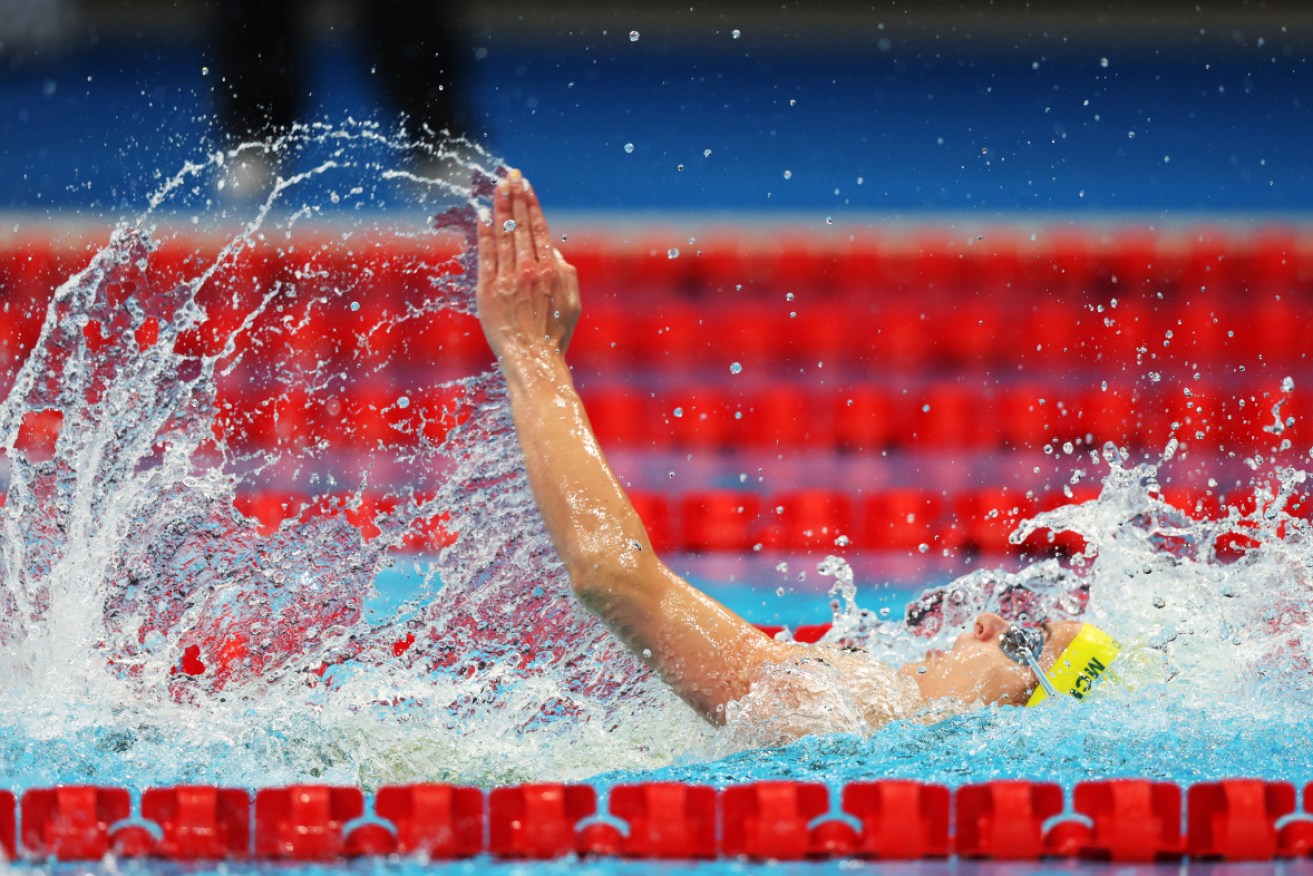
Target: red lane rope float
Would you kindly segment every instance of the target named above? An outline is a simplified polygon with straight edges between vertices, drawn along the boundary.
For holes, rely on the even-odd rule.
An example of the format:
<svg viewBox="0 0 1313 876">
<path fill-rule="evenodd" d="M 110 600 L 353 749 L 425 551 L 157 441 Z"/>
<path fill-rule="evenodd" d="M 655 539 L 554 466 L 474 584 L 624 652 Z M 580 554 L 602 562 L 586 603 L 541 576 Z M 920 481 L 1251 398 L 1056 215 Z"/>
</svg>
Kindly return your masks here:
<svg viewBox="0 0 1313 876">
<path fill-rule="evenodd" d="M 1003 780 L 950 788 L 905 779 L 848 783 L 838 795 L 821 782 L 765 781 L 717 789 L 677 783 L 648 783 L 613 787 L 601 807 L 597 790 L 587 785 L 535 784 L 482 790 L 435 784 L 386 787 L 370 801 L 359 788 L 309 785 L 248 791 L 200 786 L 151 789 L 142 793 L 138 812 L 127 789 L 85 786 L 30 789 L 20 797 L 0 790 L 0 850 L 7 859 L 97 860 L 108 854 L 176 860 L 257 859 L 314 862 L 399 853 L 447 861 L 486 854 L 503 859 L 543 860 L 573 855 L 682 860 L 728 859 L 783 860 L 850 858 L 909 860 L 958 857 L 995 860 L 1079 859 L 1117 863 L 1146 863 L 1182 860 L 1262 861 L 1313 856 L 1313 816 L 1298 807 L 1295 785 L 1239 778 L 1194 785 L 1184 793 L 1176 784 L 1137 779 L 1079 782 L 1068 797 L 1056 783 Z M 1305 801 L 1313 800 L 1312 783 L 1302 790 Z"/>
</svg>

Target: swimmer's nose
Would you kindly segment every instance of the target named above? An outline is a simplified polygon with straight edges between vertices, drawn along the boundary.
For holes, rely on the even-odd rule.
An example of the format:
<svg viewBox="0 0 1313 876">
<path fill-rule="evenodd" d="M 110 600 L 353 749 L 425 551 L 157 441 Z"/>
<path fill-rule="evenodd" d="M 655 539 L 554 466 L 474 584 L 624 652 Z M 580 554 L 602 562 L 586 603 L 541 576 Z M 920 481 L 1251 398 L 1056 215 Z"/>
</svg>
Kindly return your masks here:
<svg viewBox="0 0 1313 876">
<path fill-rule="evenodd" d="M 973 631 L 974 637 L 982 641 L 988 641 L 996 638 L 1006 631 L 1009 625 L 1000 615 L 990 612 L 981 612 L 974 621 Z"/>
</svg>

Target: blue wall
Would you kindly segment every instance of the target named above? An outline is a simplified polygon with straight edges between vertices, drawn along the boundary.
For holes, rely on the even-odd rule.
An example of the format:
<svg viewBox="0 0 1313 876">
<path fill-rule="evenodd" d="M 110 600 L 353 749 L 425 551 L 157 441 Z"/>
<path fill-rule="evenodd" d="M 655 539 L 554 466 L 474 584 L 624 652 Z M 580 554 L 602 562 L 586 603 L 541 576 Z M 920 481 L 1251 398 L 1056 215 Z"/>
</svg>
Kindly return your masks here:
<svg viewBox="0 0 1313 876">
<path fill-rule="evenodd" d="M 850 210 L 1000 210 L 1303 211 L 1313 206 L 1313 76 L 1303 44 L 1238 42 L 1228 48 L 1114 51 L 1064 49 L 1059 45 L 967 50 L 959 43 L 802 49 L 743 38 L 696 46 L 613 35 L 491 42 L 485 57 L 472 63 L 471 101 L 494 150 L 527 169 L 550 204 L 559 209 L 800 210 L 823 216 Z M 50 61 L 25 63 L 0 77 L 0 208 L 118 210 L 138 207 L 160 172 L 171 174 L 214 142 L 212 90 L 218 82 L 200 44 L 104 43 Z M 314 116 L 388 117 L 369 77 L 346 46 L 322 45 L 313 61 Z"/>
</svg>

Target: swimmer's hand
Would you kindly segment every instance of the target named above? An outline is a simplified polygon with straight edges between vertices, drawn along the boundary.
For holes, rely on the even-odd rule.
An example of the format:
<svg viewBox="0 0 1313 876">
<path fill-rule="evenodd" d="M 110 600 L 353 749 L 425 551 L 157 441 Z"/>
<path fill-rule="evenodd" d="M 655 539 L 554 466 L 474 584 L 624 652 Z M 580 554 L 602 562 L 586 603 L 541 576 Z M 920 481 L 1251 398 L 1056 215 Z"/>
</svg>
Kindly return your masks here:
<svg viewBox="0 0 1313 876">
<path fill-rule="evenodd" d="M 500 360 L 547 351 L 565 354 L 580 314 L 579 286 L 575 270 L 554 247 L 537 195 L 518 169 L 512 169 L 494 190 L 492 222 L 479 222 L 477 300 L 478 313 L 487 341 Z"/>
</svg>

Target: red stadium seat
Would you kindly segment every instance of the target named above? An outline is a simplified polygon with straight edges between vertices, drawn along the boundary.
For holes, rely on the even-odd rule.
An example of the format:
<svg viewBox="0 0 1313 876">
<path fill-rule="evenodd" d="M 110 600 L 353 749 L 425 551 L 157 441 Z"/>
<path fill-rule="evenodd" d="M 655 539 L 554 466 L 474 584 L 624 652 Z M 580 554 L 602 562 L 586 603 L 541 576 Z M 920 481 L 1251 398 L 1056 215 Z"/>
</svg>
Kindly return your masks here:
<svg viewBox="0 0 1313 876">
<path fill-rule="evenodd" d="M 643 523 L 649 539 L 654 550 L 661 553 L 675 548 L 670 515 L 669 502 L 664 494 L 646 491 L 630 490 L 628 494 L 631 503 Z"/>
<path fill-rule="evenodd" d="M 891 392 L 883 388 L 868 385 L 854 387 L 838 391 L 833 397 L 835 437 L 838 448 L 859 452 L 872 453 L 890 446 L 894 443 L 895 437 L 903 431 L 902 424 L 897 419 L 895 400 Z"/>
<path fill-rule="evenodd" d="M 637 334 L 635 341 L 641 351 L 639 361 L 644 367 L 672 371 L 681 371 L 713 365 L 712 340 L 718 327 L 707 323 L 710 314 L 703 308 L 680 302 L 663 303 L 659 309 L 651 313 L 643 313 L 635 327 Z"/>
<path fill-rule="evenodd" d="M 769 541 L 789 549 L 801 550 L 816 549 L 833 549 L 840 535 L 851 539 L 853 534 L 852 500 L 843 492 L 826 490 L 803 490 L 772 497 L 771 505 L 780 510 L 778 523 L 771 527 L 773 536 Z M 778 526 L 778 535 L 774 532 Z"/>
<path fill-rule="evenodd" d="M 809 371 L 823 362 L 826 369 L 840 367 L 854 362 L 860 365 L 862 345 L 874 330 L 870 320 L 853 319 L 850 306 L 839 302 L 804 300 L 800 299 L 792 302 L 781 302 L 780 306 L 788 311 L 787 321 L 777 326 L 781 359 Z"/>
<path fill-rule="evenodd" d="M 1133 400 L 1132 389 L 1110 386 L 1106 389 L 1096 387 L 1088 390 L 1081 395 L 1075 410 L 1074 424 L 1078 433 L 1092 438 L 1091 444 L 1097 448 L 1108 442 L 1127 448 L 1138 445 L 1141 433 L 1140 420 L 1142 407 Z"/>
<path fill-rule="evenodd" d="M 892 302 L 884 305 L 876 315 L 873 326 L 865 332 L 865 337 L 857 337 L 854 344 L 860 364 L 906 369 L 920 369 L 926 367 L 931 357 L 932 344 L 925 318 L 925 307 L 910 303 Z"/>
<path fill-rule="evenodd" d="M 658 412 L 652 419 L 658 442 L 695 450 L 716 450 L 737 445 L 745 428 L 742 406 L 732 402 L 729 394 L 714 386 L 703 386 L 693 389 L 672 391 L 666 394 L 668 409 Z"/>
<path fill-rule="evenodd" d="M 822 410 L 809 390 L 789 385 L 777 385 L 752 395 L 744 407 L 741 433 L 743 442 L 750 446 L 773 448 L 815 447 L 827 450 L 833 448 L 834 438 L 828 410 Z"/>
<path fill-rule="evenodd" d="M 981 368 L 1003 360 L 1013 354 L 1014 348 L 1010 336 L 1008 314 L 995 303 L 980 299 L 973 299 L 929 314 L 933 342 L 939 351 L 938 357 L 958 367 Z"/>
<path fill-rule="evenodd" d="M 1034 384 L 1018 384 L 1001 388 L 999 397 L 995 401 L 995 416 L 999 426 L 1004 447 L 1015 450 L 1038 449 L 1055 437 L 1054 426 L 1056 419 L 1056 400 L 1061 393 L 1056 387 Z"/>
<path fill-rule="evenodd" d="M 714 551 L 744 551 L 756 544 L 760 529 L 759 517 L 762 506 L 760 497 L 752 493 L 729 491 L 710 491 L 687 494 L 681 503 L 684 548 L 693 552 Z"/>
<path fill-rule="evenodd" d="M 1020 522 L 1033 516 L 1036 510 L 1034 500 L 1017 491 L 1006 488 L 985 488 L 959 494 L 953 502 L 961 542 L 976 550 L 992 554 L 1016 552 L 1019 548 L 1010 542 L 1009 537 Z"/>
<path fill-rule="evenodd" d="M 900 431 L 907 436 L 904 443 L 919 448 L 944 448 L 961 449 L 986 447 L 994 444 L 997 425 L 992 421 L 993 406 L 980 405 L 980 393 L 958 384 L 939 382 L 930 385 L 912 395 L 906 407 L 906 418 Z"/>
<path fill-rule="evenodd" d="M 1090 339 L 1086 348 L 1094 359 L 1116 369 L 1129 368 L 1140 360 L 1142 350 L 1148 350 L 1155 327 L 1154 314 L 1156 306 L 1151 306 L 1136 298 L 1118 298 L 1115 307 L 1110 301 L 1103 305 L 1103 312 L 1091 314 L 1085 321 L 1085 326 Z M 1155 335 L 1156 342 L 1161 345 L 1162 335 Z"/>
<path fill-rule="evenodd" d="M 859 545 L 872 549 L 912 550 L 923 544 L 939 546 L 936 536 L 940 535 L 943 499 L 934 492 L 912 489 L 882 491 L 867 498 L 865 505 L 865 524 Z"/>
<path fill-rule="evenodd" d="M 1091 333 L 1086 320 L 1093 316 L 1082 304 L 1056 299 L 1045 298 L 1033 304 L 1020 320 L 1020 328 L 1015 338 L 1012 359 L 1045 364 L 1061 364 L 1076 363 L 1092 355 Z"/>
<path fill-rule="evenodd" d="M 638 320 L 632 310 L 613 306 L 585 308 L 567 351 L 567 360 L 574 365 L 603 372 L 640 366 L 644 351 L 641 341 L 642 322 Z"/>
<path fill-rule="evenodd" d="M 605 447 L 617 448 L 667 446 L 672 436 L 669 429 L 661 428 L 652 410 L 653 404 L 647 391 L 626 386 L 589 389 L 581 392 L 586 412 L 598 441 Z"/>
<path fill-rule="evenodd" d="M 476 373 L 492 369 L 495 359 L 476 317 L 471 314 L 445 309 L 415 317 L 405 323 L 409 338 L 411 360 L 417 367 L 436 366 L 455 373 Z"/>
</svg>

